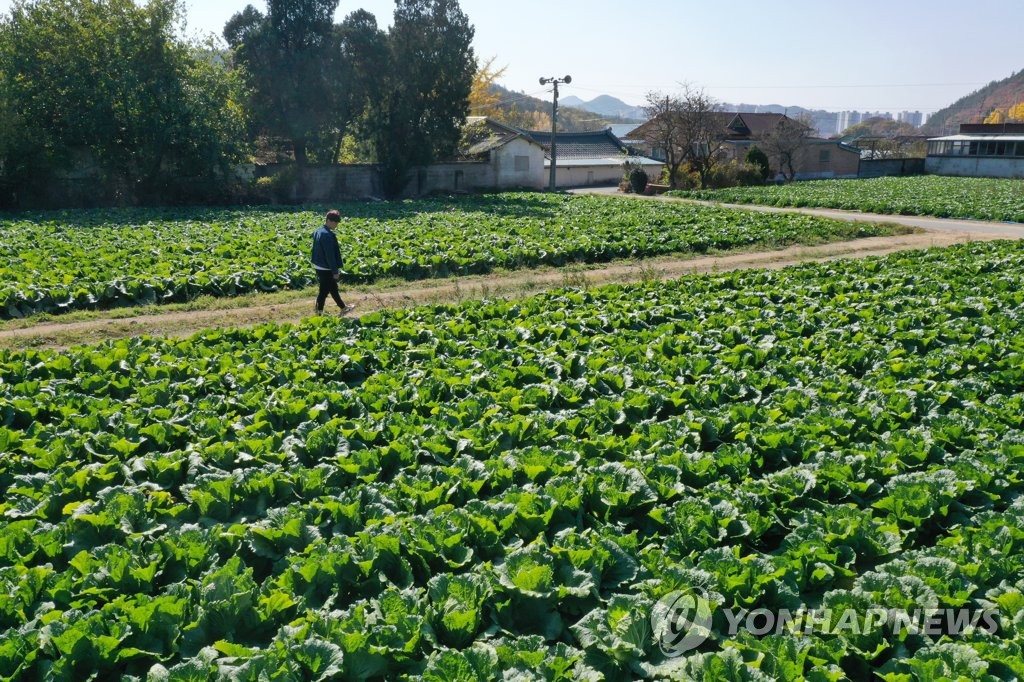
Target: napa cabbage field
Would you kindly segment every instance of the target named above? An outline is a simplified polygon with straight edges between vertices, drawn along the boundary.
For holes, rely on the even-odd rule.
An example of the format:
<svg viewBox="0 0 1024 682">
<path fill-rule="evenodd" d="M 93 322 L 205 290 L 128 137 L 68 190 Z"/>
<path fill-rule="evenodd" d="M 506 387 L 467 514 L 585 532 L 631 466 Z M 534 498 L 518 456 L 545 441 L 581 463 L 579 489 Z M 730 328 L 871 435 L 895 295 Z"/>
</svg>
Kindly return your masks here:
<svg viewBox="0 0 1024 682">
<path fill-rule="evenodd" d="M 208 331 L 184 340 L 137 338 L 66 351 L 0 352 L 0 679 L 303 680 L 853 680 L 1020 679 L 1024 672 L 1024 245 L 998 242 L 848 261 L 586 290 L 566 289 L 516 301 L 428 307 L 241 330 Z M 709 619 L 690 649 L 668 649 L 658 609 L 671 595 L 698 595 Z M 898 621 L 866 622 L 865 613 L 966 610 L 985 618 L 950 634 Z M 731 627 L 738 613 L 808 612 L 832 613 L 830 625 L 763 631 Z"/>
<path fill-rule="evenodd" d="M 487 273 L 500 269 L 518 269 L 676 254 L 694 254 L 743 248 L 770 248 L 891 234 L 894 226 L 856 225 L 801 216 L 767 216 L 747 212 L 652 202 L 625 202 L 609 197 L 513 193 L 384 203 L 351 202 L 340 205 L 344 219 L 338 230 L 343 260 L 343 285 L 386 278 L 418 279 Z M 201 296 L 227 297 L 252 292 L 300 289 L 316 283 L 309 257 L 312 230 L 321 224 L 327 207 L 315 209 L 275 208 L 213 209 L 132 209 L 54 212 L 6 216 L 0 220 L 0 320 L 37 314 L 189 301 Z"/>
<path fill-rule="evenodd" d="M 995 221 L 1024 222 L 1024 180 L 935 176 L 915 176 L 860 179 L 821 180 L 760 187 L 743 187 L 712 190 L 669 192 L 671 196 L 710 200 L 724 203 L 757 204 L 785 207 L 822 207 L 885 214 L 917 215 Z"/>
</svg>

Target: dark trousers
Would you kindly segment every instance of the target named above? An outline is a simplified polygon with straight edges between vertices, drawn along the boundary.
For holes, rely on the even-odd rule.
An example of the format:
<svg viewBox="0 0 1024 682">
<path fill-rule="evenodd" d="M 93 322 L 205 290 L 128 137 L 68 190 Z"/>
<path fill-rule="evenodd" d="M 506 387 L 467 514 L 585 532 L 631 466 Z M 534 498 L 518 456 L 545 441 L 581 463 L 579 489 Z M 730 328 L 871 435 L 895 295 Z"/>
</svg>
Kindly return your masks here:
<svg viewBox="0 0 1024 682">
<path fill-rule="evenodd" d="M 324 270 L 316 270 L 319 284 L 319 292 L 316 301 L 316 311 L 322 311 L 328 296 L 332 298 L 339 308 L 345 308 L 345 305 L 340 296 L 338 285 L 333 272 Z"/>
</svg>

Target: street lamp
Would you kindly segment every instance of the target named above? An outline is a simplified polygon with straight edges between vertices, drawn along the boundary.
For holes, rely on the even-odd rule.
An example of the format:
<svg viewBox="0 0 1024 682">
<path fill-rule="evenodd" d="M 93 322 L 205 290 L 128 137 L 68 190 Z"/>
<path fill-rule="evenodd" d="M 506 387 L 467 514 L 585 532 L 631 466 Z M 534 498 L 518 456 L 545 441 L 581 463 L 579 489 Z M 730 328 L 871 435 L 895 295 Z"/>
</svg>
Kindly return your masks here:
<svg viewBox="0 0 1024 682">
<path fill-rule="evenodd" d="M 555 141 L 557 122 L 558 92 L 558 85 L 561 83 L 569 84 L 573 81 L 569 74 L 560 79 L 556 77 L 548 78 L 541 77 L 539 81 L 542 86 L 549 84 L 553 84 L 553 99 L 551 140 L 550 144 L 551 152 L 550 184 L 549 191 L 556 192 L 556 139 Z"/>
</svg>

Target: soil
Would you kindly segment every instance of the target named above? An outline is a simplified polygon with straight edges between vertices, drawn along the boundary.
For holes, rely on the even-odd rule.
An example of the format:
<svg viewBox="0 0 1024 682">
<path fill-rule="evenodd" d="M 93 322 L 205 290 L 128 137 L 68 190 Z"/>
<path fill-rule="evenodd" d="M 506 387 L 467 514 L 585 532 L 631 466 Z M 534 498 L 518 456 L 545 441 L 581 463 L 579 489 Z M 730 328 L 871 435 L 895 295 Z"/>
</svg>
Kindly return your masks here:
<svg viewBox="0 0 1024 682">
<path fill-rule="evenodd" d="M 468 299 L 524 296 L 544 290 L 568 286 L 584 286 L 675 278 L 683 275 L 758 268 L 780 268 L 799 263 L 884 255 L 898 251 L 947 246 L 965 242 L 1024 237 L 1024 225 L 892 216 L 880 216 L 832 211 L 802 210 L 809 213 L 850 220 L 904 223 L 922 231 L 913 234 L 870 238 L 812 246 L 801 245 L 775 251 L 747 252 L 703 257 L 650 259 L 631 264 L 618 264 L 580 269 L 525 270 L 501 275 L 467 277 L 416 283 L 366 292 L 342 292 L 346 302 L 355 305 L 355 316 L 376 310 L 436 303 L 456 303 Z M 0 329 L 0 348 L 56 348 L 140 335 L 183 337 L 205 329 L 256 325 L 271 322 L 297 322 L 312 315 L 312 294 L 308 300 L 212 310 L 196 310 L 73 322 L 48 322 L 21 328 Z M 743 206 L 752 210 L 778 210 Z"/>
<path fill-rule="evenodd" d="M 792 264 L 846 257 L 880 256 L 897 251 L 950 245 L 974 240 L 999 238 L 994 236 L 958 233 L 926 233 L 890 237 L 872 238 L 811 247 L 802 246 L 773 251 L 687 259 L 655 259 L 636 265 L 620 265 L 573 272 L 549 271 L 524 271 L 501 277 L 444 280 L 445 284 L 391 289 L 367 294 L 345 293 L 346 302 L 355 305 L 355 315 L 385 308 L 398 308 L 430 303 L 453 303 L 472 298 L 505 297 L 565 286 L 594 285 L 650 279 L 668 279 L 688 274 L 757 268 L 781 268 Z M 24 328 L 0 330 L 0 344 L 13 347 L 58 348 L 107 339 L 146 335 L 183 337 L 208 328 L 247 326 L 270 322 L 297 322 L 312 315 L 312 292 L 308 301 L 216 310 L 175 312 L 115 319 L 46 323 Z"/>
</svg>

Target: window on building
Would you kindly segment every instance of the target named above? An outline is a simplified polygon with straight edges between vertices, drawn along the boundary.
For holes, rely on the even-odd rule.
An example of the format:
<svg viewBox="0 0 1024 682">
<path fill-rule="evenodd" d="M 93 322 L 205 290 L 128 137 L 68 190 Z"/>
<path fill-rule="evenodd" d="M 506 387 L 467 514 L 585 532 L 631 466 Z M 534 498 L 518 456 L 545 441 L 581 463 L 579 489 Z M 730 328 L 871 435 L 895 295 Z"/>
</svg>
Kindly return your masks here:
<svg viewBox="0 0 1024 682">
<path fill-rule="evenodd" d="M 514 156 L 514 168 L 515 172 L 529 172 L 530 168 L 530 156 L 521 155 Z"/>
<path fill-rule="evenodd" d="M 831 158 L 831 150 L 819 150 L 819 163 L 822 165 L 826 165 L 830 164 Z"/>
</svg>

